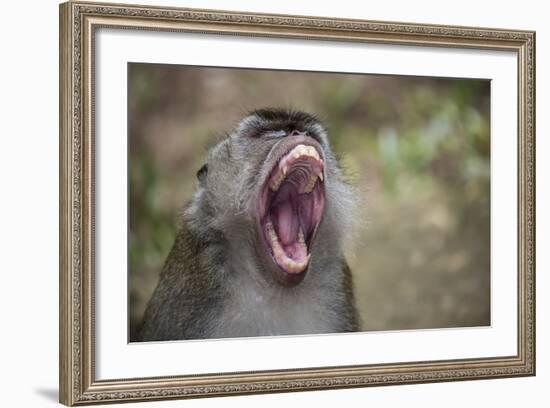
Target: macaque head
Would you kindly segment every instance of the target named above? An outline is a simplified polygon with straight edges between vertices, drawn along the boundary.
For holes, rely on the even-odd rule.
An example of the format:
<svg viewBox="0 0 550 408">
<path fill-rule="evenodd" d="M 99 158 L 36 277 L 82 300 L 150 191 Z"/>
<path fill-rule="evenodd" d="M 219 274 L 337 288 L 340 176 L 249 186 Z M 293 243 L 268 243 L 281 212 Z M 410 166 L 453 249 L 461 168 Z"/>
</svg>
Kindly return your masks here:
<svg viewBox="0 0 550 408">
<path fill-rule="evenodd" d="M 285 287 L 295 286 L 302 281 L 313 262 L 322 262 L 322 258 L 341 250 L 341 239 L 349 225 L 351 197 L 350 189 L 343 179 L 324 128 L 315 117 L 307 113 L 278 109 L 264 109 L 254 111 L 242 119 L 234 131 L 209 151 L 206 163 L 198 172 L 199 185 L 192 204 L 187 211 L 197 228 L 213 228 L 221 232 L 232 250 L 243 256 L 251 256 L 254 269 L 266 279 L 274 280 Z"/>
</svg>

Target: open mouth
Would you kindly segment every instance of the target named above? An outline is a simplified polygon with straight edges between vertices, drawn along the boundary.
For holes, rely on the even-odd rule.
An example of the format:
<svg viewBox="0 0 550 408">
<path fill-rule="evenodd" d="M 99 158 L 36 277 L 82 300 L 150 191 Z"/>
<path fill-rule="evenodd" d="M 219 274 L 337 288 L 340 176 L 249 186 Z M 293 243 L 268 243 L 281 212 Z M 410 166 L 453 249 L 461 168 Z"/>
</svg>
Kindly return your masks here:
<svg viewBox="0 0 550 408">
<path fill-rule="evenodd" d="M 323 214 L 325 198 L 324 183 L 324 164 L 320 154 L 315 146 L 307 144 L 297 144 L 288 152 L 281 157 L 273 167 L 263 187 L 259 202 L 260 225 L 268 251 L 276 264 L 285 274 L 297 276 L 306 272 L 309 263 L 311 246 Z"/>
</svg>

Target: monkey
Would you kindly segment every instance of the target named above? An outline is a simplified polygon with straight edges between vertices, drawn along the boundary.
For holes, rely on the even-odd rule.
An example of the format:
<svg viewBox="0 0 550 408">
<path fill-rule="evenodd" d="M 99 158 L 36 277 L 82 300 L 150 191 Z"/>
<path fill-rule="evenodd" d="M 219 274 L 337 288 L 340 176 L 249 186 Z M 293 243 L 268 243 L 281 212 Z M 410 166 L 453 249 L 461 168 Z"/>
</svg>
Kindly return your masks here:
<svg viewBox="0 0 550 408">
<path fill-rule="evenodd" d="M 209 150 L 206 161 L 197 173 L 197 187 L 190 202 L 183 209 L 178 232 L 160 275 L 158 283 L 146 308 L 137 341 L 156 341 L 353 332 L 359 330 L 359 317 L 355 304 L 351 272 L 344 255 L 344 243 L 355 222 L 353 214 L 355 203 L 353 189 L 347 181 L 335 155 L 331 149 L 326 129 L 315 115 L 291 109 L 266 108 L 251 111 L 216 145 Z"/>
</svg>

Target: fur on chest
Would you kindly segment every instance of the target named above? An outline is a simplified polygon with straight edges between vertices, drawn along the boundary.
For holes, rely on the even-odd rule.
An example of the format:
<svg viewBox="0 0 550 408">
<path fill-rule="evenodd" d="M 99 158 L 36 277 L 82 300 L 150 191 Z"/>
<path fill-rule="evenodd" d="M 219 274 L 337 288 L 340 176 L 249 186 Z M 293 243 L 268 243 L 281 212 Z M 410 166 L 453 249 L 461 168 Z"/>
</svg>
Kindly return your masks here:
<svg viewBox="0 0 550 408">
<path fill-rule="evenodd" d="M 339 302 L 331 303 L 319 289 L 309 287 L 298 290 L 259 288 L 251 284 L 240 284 L 233 287 L 228 297 L 224 302 L 216 322 L 213 326 L 213 337 L 241 337 L 260 336 L 329 333 L 338 331 L 341 324 L 335 305 Z"/>
</svg>

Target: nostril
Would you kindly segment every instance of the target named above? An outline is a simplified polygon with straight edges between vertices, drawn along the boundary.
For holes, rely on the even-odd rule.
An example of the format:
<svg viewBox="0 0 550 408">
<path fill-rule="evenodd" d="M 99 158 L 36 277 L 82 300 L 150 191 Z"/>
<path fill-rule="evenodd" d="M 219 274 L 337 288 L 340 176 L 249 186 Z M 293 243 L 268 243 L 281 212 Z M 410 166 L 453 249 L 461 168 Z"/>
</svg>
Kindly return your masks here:
<svg viewBox="0 0 550 408">
<path fill-rule="evenodd" d="M 289 135 L 290 136 L 302 136 L 306 135 L 306 132 L 302 132 L 297 130 L 293 130 Z"/>
</svg>

